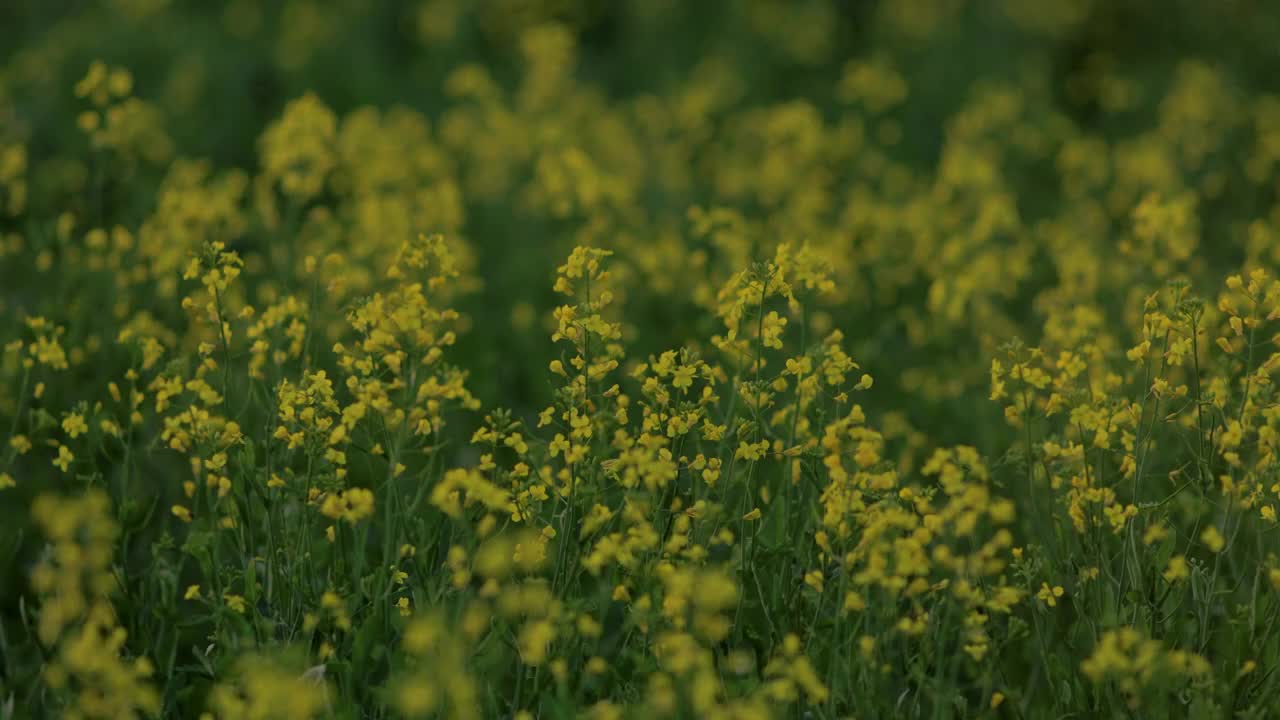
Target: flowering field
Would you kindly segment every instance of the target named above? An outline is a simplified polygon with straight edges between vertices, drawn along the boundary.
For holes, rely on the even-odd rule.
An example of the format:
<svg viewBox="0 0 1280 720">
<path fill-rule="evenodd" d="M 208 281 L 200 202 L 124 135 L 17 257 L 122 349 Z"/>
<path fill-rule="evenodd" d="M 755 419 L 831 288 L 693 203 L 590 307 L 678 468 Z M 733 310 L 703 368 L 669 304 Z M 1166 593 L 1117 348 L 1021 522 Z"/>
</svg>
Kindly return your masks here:
<svg viewBox="0 0 1280 720">
<path fill-rule="evenodd" d="M 706 0 L 227 1 L 0 2 L 0 720 L 16 718 L 1280 718 L 1280 389 L 1280 96 L 1274 78 L 1280 7 L 1271 3 L 1072 0 Z"/>
</svg>

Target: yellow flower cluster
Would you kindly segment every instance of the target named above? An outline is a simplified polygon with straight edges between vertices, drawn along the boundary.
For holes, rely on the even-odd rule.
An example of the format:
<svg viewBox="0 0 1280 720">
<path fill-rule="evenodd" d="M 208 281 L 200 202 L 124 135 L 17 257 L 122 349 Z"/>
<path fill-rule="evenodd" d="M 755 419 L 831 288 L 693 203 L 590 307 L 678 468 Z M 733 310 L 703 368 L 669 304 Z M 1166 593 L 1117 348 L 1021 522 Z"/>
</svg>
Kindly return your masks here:
<svg viewBox="0 0 1280 720">
<path fill-rule="evenodd" d="M 32 574 L 32 587 L 43 599 L 36 632 L 49 657 L 41 672 L 44 685 L 58 696 L 62 714 L 68 717 L 107 718 L 159 712 L 160 696 L 152 684 L 153 664 L 146 656 L 130 658 L 126 646 L 128 631 L 120 624 L 112 603 L 112 595 L 119 587 L 111 568 L 119 530 L 110 518 L 110 499 L 102 492 L 90 492 L 78 498 L 61 498 L 44 494 L 32 505 L 32 514 L 50 543 L 50 553 Z"/>
</svg>

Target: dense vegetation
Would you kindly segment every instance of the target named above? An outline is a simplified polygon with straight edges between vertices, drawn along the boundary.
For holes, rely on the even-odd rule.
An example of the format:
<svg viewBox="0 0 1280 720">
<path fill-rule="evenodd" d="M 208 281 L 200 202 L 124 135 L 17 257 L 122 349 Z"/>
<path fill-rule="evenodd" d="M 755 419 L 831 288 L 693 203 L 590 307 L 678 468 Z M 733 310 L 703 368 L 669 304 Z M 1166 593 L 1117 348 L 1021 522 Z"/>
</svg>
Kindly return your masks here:
<svg viewBox="0 0 1280 720">
<path fill-rule="evenodd" d="M 1275 544 L 1280 493 L 1280 184 L 1280 6 L 1250 1 L 870 0 L 424 0 L 0 2 L 0 469 L 0 717 L 869 718 L 1274 717 L 1280 714 L 1280 550 Z"/>
</svg>

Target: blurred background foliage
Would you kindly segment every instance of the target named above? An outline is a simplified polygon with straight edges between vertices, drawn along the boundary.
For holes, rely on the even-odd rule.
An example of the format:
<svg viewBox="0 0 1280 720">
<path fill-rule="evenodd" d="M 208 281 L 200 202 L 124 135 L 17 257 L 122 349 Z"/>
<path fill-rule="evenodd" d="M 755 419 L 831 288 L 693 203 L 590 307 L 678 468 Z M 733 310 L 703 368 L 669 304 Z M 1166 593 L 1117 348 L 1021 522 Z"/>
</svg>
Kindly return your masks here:
<svg viewBox="0 0 1280 720">
<path fill-rule="evenodd" d="M 1082 151 L 1106 156 L 1109 145 L 1145 132 L 1180 75 L 1203 69 L 1208 85 L 1238 97 L 1276 91 L 1280 7 L 1250 0 L 1209 3 L 1155 0 L 1093 1 L 827 0 L 627 1 L 549 0 L 314 1 L 16 0 L 0 4 L 0 135 L 26 143 L 30 170 L 28 223 L 49 225 L 65 210 L 85 217 L 90 203 L 102 203 L 98 179 L 84 161 L 84 137 L 71 121 L 83 107 L 70 89 L 95 59 L 132 71 L 136 94 L 160 109 L 166 139 L 145 139 L 161 157 L 207 158 L 215 168 L 258 168 L 258 137 L 292 99 L 312 91 L 340 117 L 363 106 L 413 108 L 437 124 L 452 105 L 446 82 L 461 66 L 483 66 L 501 88 L 516 89 L 530 68 L 520 43 L 529 29 L 553 23 L 571 33 L 576 53 L 570 74 L 579 91 L 612 108 L 659 98 L 680 98 L 699 127 L 682 127 L 674 103 L 657 104 L 666 128 L 643 127 L 644 113 L 629 113 L 630 131 L 680 134 L 679 183 L 652 182 L 632 202 L 644 219 L 617 221 L 613 231 L 632 231 L 636 254 L 652 253 L 654 265 L 688 258 L 658 254 L 666 232 L 688 233 L 681 225 L 690 205 L 729 205 L 756 219 L 785 214 L 780 203 L 754 202 L 722 177 L 749 170 L 763 150 L 737 147 L 752 140 L 740 121 L 753 108 L 801 107 L 829 130 L 858 116 L 857 131 L 876 138 L 893 165 L 927 179 L 942 163 L 949 124 L 985 88 L 1016 87 L 1024 126 L 1043 130 L 1051 145 L 1067 135 L 1103 141 Z M 521 331 L 533 310 L 549 309 L 548 268 L 582 234 L 583 216 L 557 217 L 521 206 L 512 196 L 462 193 L 466 216 L 460 228 L 484 280 L 458 302 L 470 321 L 456 362 L 470 369 L 480 398 L 529 411 L 547 396 L 542 363 L 516 361 L 550 354 L 545 334 Z M 1218 166 L 1202 170 L 1219 185 L 1201 201 L 1202 257 L 1220 267 L 1237 267 L 1244 255 L 1238 227 L 1215 219 L 1261 216 L 1274 205 L 1274 186 L 1248 181 L 1236 166 L 1252 145 L 1246 140 L 1224 152 Z M 855 302 L 837 320 L 861 345 L 862 357 L 901 369 L 934 365 L 938 348 L 915 341 L 885 308 Z M 1002 150 L 1001 168 L 1014 192 L 1021 234 L 1060 211 L 1063 199 L 1052 146 L 1016 157 Z M 685 327 L 680 304 L 660 293 L 633 299 L 626 312 L 636 349 L 650 352 L 677 336 L 696 337 L 708 328 Z M 137 227 L 152 209 L 167 161 L 139 168 L 139 176 L 112 196 L 102 221 Z M 849 64 L 875 60 L 904 81 L 906 99 L 887 98 L 884 108 L 849 106 Z M 949 392 L 894 394 L 888 404 L 910 410 L 940 440 L 973 405 L 948 406 Z M 1023 282 L 1001 301 L 1015 318 L 1036 327 L 1028 302 L 1060 270 L 1032 256 L 1033 282 Z M 33 298 L 19 292 L 25 268 L 4 267 L 9 304 L 21 306 Z M 856 267 L 864 242 L 853 229 L 842 248 Z M 860 153 L 818 147 L 815 154 L 845 163 Z M 859 184 L 835 176 L 830 189 L 855 194 Z M 642 136 L 631 150 L 650 150 Z M 841 217 L 829 201 L 826 215 Z M 1207 108 L 1225 116 L 1233 108 Z M 897 296 L 894 306 L 916 301 Z"/>
</svg>

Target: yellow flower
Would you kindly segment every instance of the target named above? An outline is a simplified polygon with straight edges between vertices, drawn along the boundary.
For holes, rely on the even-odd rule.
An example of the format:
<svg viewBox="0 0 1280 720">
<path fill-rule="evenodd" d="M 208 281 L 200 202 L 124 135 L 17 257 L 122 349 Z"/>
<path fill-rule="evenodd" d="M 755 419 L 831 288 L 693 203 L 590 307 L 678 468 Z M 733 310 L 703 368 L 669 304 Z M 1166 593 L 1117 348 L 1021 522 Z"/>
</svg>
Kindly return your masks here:
<svg viewBox="0 0 1280 720">
<path fill-rule="evenodd" d="M 825 577 L 821 570 L 815 570 L 808 573 L 804 576 L 804 582 L 818 592 L 822 594 L 825 584 Z"/>
<path fill-rule="evenodd" d="M 1042 587 L 1037 593 L 1037 597 L 1049 607 L 1056 607 L 1057 603 L 1057 599 L 1063 596 L 1065 592 L 1063 586 L 1049 586 L 1048 583 L 1042 583 Z"/>
<path fill-rule="evenodd" d="M 329 174 L 336 164 L 335 144 L 337 127 L 337 119 L 333 112 L 313 94 L 307 94 L 288 103 L 280 120 L 266 131 L 261 138 L 261 154 L 265 176 L 279 183 L 286 194 L 304 200 L 320 193 Z"/>
<path fill-rule="evenodd" d="M 557 433 L 549 445 L 549 450 L 552 457 L 556 457 L 563 452 L 567 455 L 571 448 L 569 441 L 561 433 Z"/>
<path fill-rule="evenodd" d="M 58 446 L 58 457 L 52 461 L 52 464 L 57 467 L 63 472 L 68 472 L 71 464 L 75 459 L 74 454 L 64 445 Z"/>
<path fill-rule="evenodd" d="M 704 418 L 701 430 L 703 437 L 710 442 L 719 442 L 727 430 L 726 425 L 716 425 L 709 420 Z"/>
<path fill-rule="evenodd" d="M 247 607 L 246 599 L 243 596 L 229 593 L 224 593 L 223 598 L 229 608 L 233 611 L 240 614 L 245 614 Z"/>
<path fill-rule="evenodd" d="M 758 460 L 763 457 L 769 446 L 768 440 L 762 440 L 758 443 L 749 443 L 745 441 L 741 441 L 735 453 L 735 458 L 743 460 L 754 461 Z"/>
<path fill-rule="evenodd" d="M 80 413 L 71 413 L 64 418 L 61 425 L 70 438 L 75 439 L 80 435 L 87 432 L 89 428 L 85 419 Z"/>
<path fill-rule="evenodd" d="M 1168 530 L 1162 523 L 1154 523 L 1147 528 L 1144 534 L 1143 539 L 1144 544 L 1150 545 L 1160 541 L 1168 537 Z"/>
<path fill-rule="evenodd" d="M 184 596 L 184 600 L 195 600 L 201 598 L 200 587 L 197 583 L 189 586 L 186 590 Z"/>
<path fill-rule="evenodd" d="M 1219 531 L 1215 526 L 1209 526 L 1200 534 L 1200 539 L 1211 552 L 1217 553 L 1222 551 L 1226 545 L 1225 540 Z"/>
<path fill-rule="evenodd" d="M 1128 360 L 1132 362 L 1137 362 L 1146 358 L 1152 343 L 1148 340 L 1144 340 L 1143 342 L 1128 350 L 1126 354 Z"/>
<path fill-rule="evenodd" d="M 679 389 L 686 389 L 691 387 L 695 372 L 695 368 L 691 366 L 680 366 L 674 372 L 672 381 L 672 385 Z"/>
<path fill-rule="evenodd" d="M 334 519 L 341 519 L 353 524 L 371 515 L 374 509 L 374 496 L 371 490 L 364 488 L 351 488 L 347 490 L 328 494 L 321 507 L 321 513 L 327 517 Z"/>
<path fill-rule="evenodd" d="M 547 620 L 535 620 L 525 624 L 518 636 L 518 646 L 521 659 L 526 665 L 537 666 L 546 661 L 547 657 L 548 646 L 555 637 L 555 626 Z"/>
</svg>

